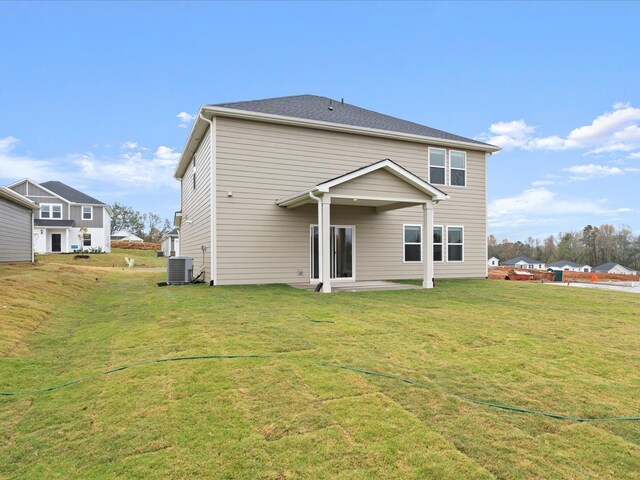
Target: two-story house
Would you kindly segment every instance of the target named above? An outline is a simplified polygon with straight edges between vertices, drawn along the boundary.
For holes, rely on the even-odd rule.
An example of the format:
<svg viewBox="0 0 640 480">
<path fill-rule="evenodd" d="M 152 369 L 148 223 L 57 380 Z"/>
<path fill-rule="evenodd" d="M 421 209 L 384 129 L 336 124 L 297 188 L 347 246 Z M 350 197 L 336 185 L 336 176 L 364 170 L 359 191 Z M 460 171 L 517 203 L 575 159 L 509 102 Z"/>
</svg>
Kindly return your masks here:
<svg viewBox="0 0 640 480">
<path fill-rule="evenodd" d="M 100 250 L 106 252 L 110 251 L 111 210 L 108 205 L 59 181 L 48 181 L 39 184 L 27 178 L 8 186 L 9 188 L 37 204 L 39 208 L 35 213 L 33 229 L 33 244 L 36 253 L 65 253 L 80 250 Z"/>
<path fill-rule="evenodd" d="M 181 182 L 181 210 L 176 216 L 176 226 L 180 227 L 181 254 L 194 258 L 194 274 L 204 271 L 204 279 L 212 285 L 264 283 L 321 283 L 323 292 L 330 292 L 332 283 L 368 280 L 422 278 L 424 288 L 432 288 L 435 278 L 480 277 L 487 276 L 486 209 L 486 156 L 500 149 L 488 144 L 323 97 L 302 95 L 262 100 L 201 106 L 174 174 Z"/>
</svg>

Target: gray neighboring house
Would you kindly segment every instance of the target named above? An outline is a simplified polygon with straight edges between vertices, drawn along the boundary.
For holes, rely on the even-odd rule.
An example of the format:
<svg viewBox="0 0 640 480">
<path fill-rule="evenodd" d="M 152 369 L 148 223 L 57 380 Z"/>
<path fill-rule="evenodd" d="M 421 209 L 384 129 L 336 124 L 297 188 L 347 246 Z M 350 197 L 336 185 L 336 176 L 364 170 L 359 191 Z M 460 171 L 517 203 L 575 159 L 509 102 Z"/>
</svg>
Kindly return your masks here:
<svg viewBox="0 0 640 480">
<path fill-rule="evenodd" d="M 597 272 L 601 272 L 614 274 L 631 275 L 638 275 L 638 271 L 633 270 L 627 267 L 621 265 L 614 262 L 609 262 L 592 268 L 592 271 Z"/>
<path fill-rule="evenodd" d="M 25 197 L 5 187 L 0 187 L 0 225 L 3 225 L 0 229 L 0 262 L 33 262 L 34 258 L 33 237 L 33 230 L 34 214 L 38 209 L 37 205 Z"/>
<path fill-rule="evenodd" d="M 166 257 L 175 256 L 180 256 L 179 233 L 178 227 L 170 231 L 165 233 L 162 237 L 161 244 L 161 248 L 163 252 Z"/>
<path fill-rule="evenodd" d="M 487 277 L 486 210 L 486 157 L 499 147 L 313 94 L 261 100 L 202 106 L 190 133 L 174 175 L 181 183 L 181 210 L 174 221 L 180 229 L 180 255 L 194 257 L 194 275 L 202 270 L 209 285 L 273 283 L 322 283 L 322 292 L 330 292 L 332 284 L 365 280 L 422 278 L 424 288 L 433 288 L 433 278 Z"/>
<path fill-rule="evenodd" d="M 7 187 L 37 204 L 39 208 L 35 215 L 33 227 L 34 246 L 36 253 L 67 253 L 78 250 L 98 248 L 106 252 L 110 251 L 111 210 L 109 206 L 102 202 L 59 181 L 48 181 L 40 184 L 28 179 L 23 179 Z"/>
<path fill-rule="evenodd" d="M 581 264 L 569 261 L 562 260 L 547 265 L 547 267 L 556 270 L 570 271 L 579 272 L 591 272 L 591 266 L 585 264 Z"/>
<path fill-rule="evenodd" d="M 502 266 L 510 266 L 515 268 L 534 269 L 542 270 L 545 269 L 545 263 L 538 261 L 540 260 L 533 259 L 529 257 L 523 256 L 519 256 L 502 262 Z"/>
</svg>

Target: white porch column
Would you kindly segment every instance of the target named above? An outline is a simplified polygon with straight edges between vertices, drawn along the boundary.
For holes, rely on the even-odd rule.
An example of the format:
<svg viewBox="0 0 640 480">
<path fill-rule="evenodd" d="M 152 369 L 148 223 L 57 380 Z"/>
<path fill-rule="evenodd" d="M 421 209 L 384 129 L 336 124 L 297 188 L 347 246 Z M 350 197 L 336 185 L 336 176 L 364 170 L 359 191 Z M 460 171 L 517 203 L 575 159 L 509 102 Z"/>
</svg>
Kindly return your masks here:
<svg viewBox="0 0 640 480">
<path fill-rule="evenodd" d="M 434 205 L 432 201 L 430 201 L 423 205 L 423 265 L 424 269 L 423 288 L 433 288 L 433 279 L 434 275 L 433 262 L 433 233 L 434 217 L 433 213 Z"/>
<path fill-rule="evenodd" d="M 320 279 L 323 283 L 322 290 L 323 293 L 331 293 L 331 264 L 330 241 L 330 224 L 331 226 L 330 215 L 331 199 L 329 194 L 324 194 L 322 198 L 322 213 L 319 226 L 319 246 L 322 252 L 320 257 L 321 265 Z"/>
<path fill-rule="evenodd" d="M 65 233 L 66 241 L 66 247 L 63 251 L 68 253 L 70 251 L 69 234 L 69 230 L 68 228 L 65 230 L 66 234 Z"/>
</svg>

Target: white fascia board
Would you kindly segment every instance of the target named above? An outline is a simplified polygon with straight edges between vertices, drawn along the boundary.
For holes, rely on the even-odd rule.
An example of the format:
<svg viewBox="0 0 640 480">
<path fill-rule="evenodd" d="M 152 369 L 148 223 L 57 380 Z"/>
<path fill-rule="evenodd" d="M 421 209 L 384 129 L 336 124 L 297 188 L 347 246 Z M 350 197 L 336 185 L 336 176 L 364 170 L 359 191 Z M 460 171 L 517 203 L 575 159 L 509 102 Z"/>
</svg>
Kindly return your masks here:
<svg viewBox="0 0 640 480">
<path fill-rule="evenodd" d="M 232 109 L 223 107 L 205 106 L 201 107 L 201 111 L 209 112 L 215 115 L 249 119 L 267 122 L 286 124 L 297 126 L 306 126 L 315 128 L 376 136 L 451 147 L 462 147 L 472 150 L 493 153 L 501 150 L 500 147 L 487 144 L 479 144 L 463 141 L 443 139 L 439 138 L 396 132 L 365 127 L 354 126 L 329 122 L 276 115 L 250 111 Z"/>
<path fill-rule="evenodd" d="M 205 115 L 205 106 L 201 106 L 196 116 L 178 163 L 174 175 L 175 179 L 180 180 L 186 171 L 189 160 L 191 159 L 197 149 L 198 145 L 206 131 L 209 125 L 200 118 L 200 114 Z M 214 117 L 211 114 L 210 120 Z"/>
<path fill-rule="evenodd" d="M 7 187 L 0 187 L 0 197 L 3 197 L 17 204 L 35 211 L 39 210 L 39 206 L 34 202 Z"/>
</svg>

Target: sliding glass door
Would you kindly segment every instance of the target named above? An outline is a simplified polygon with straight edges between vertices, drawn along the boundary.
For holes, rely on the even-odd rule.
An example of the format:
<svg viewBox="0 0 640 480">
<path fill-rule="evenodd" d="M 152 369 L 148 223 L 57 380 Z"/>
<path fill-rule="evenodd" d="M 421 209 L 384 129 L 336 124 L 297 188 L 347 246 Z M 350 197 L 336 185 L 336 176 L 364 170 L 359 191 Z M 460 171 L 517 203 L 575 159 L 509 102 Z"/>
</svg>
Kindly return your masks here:
<svg viewBox="0 0 640 480">
<path fill-rule="evenodd" d="M 331 279 L 342 280 L 355 280 L 354 269 L 354 226 L 331 226 L 330 231 L 330 261 Z M 312 255 L 311 268 L 312 279 L 318 279 L 320 267 L 319 264 L 319 252 L 318 227 L 314 225 L 311 229 L 311 251 Z"/>
</svg>

